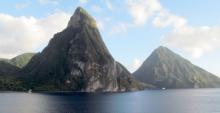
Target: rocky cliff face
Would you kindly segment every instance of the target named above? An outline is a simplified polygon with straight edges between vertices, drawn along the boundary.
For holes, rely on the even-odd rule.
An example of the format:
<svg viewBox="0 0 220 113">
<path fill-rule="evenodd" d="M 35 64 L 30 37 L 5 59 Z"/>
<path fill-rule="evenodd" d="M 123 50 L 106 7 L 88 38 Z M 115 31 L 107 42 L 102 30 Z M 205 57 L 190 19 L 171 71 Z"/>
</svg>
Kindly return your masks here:
<svg viewBox="0 0 220 113">
<path fill-rule="evenodd" d="M 136 72 L 134 72 L 134 76 L 139 80 L 143 82 L 152 84 L 159 88 L 209 88 L 220 87 L 220 79 L 216 76 L 194 65 L 187 60 L 176 54 L 167 48 L 165 47 L 161 47 L 157 48 Z"/>
<path fill-rule="evenodd" d="M 132 78 L 131 74 L 120 64 L 116 61 L 113 58 L 106 47 L 104 43 L 96 26 L 96 21 L 83 9 L 79 7 L 71 18 L 66 29 L 59 33 L 55 34 L 53 39 L 51 39 L 48 45 L 42 52 L 35 55 L 28 64 L 22 69 L 21 74 L 26 80 L 27 87 L 29 87 L 35 90 L 60 90 L 77 91 L 94 92 L 98 91 L 103 92 L 128 91 L 138 90 L 143 88 L 141 84 Z"/>
</svg>

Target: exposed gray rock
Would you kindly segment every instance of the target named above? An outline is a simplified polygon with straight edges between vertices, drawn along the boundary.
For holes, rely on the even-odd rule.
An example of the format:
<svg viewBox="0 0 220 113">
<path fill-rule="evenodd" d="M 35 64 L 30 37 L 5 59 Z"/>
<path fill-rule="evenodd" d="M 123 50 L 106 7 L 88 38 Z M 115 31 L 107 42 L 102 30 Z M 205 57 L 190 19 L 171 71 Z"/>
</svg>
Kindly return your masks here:
<svg viewBox="0 0 220 113">
<path fill-rule="evenodd" d="M 216 76 L 194 65 L 189 61 L 176 54 L 167 48 L 165 47 L 160 47 L 153 51 L 153 52 L 150 56 L 142 65 L 133 75 L 139 80 L 146 83 L 152 84 L 159 88 L 211 88 L 220 87 L 220 79 Z"/>
<path fill-rule="evenodd" d="M 66 29 L 59 33 L 55 35 L 53 39 L 51 39 L 47 47 L 40 53 L 34 56 L 27 66 L 23 69 L 21 73 L 25 78 L 27 82 L 28 86 L 34 90 L 46 90 L 50 91 L 61 90 L 73 91 L 96 92 L 98 91 L 103 92 L 130 91 L 138 90 L 143 89 L 143 85 L 138 82 L 132 78 L 131 74 L 120 64 L 114 60 L 104 43 L 96 26 L 95 20 L 83 9 L 79 7 L 71 18 Z"/>
</svg>

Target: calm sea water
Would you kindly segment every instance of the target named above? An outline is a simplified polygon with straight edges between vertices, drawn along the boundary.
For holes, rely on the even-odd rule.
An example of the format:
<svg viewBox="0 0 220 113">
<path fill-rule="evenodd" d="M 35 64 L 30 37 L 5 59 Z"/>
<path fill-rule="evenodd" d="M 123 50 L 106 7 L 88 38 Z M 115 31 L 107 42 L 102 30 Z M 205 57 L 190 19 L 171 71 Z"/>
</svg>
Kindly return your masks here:
<svg viewBox="0 0 220 113">
<path fill-rule="evenodd" d="M 190 89 L 186 90 L 149 90 L 137 92 L 125 93 L 106 93 L 102 94 L 76 93 L 30 93 L 32 94 L 24 93 L 14 93 L 4 92 L 0 93 L 0 113 L 220 113 L 220 89 L 197 89 L 195 90 Z"/>
</svg>

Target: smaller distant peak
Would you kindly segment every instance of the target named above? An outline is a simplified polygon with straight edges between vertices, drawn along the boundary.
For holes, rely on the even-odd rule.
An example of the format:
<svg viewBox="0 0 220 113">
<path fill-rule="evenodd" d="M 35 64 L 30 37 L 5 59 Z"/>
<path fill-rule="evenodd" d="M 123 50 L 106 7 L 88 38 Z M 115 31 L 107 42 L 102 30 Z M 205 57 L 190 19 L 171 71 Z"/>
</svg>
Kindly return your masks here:
<svg viewBox="0 0 220 113">
<path fill-rule="evenodd" d="M 154 53 L 157 54 L 174 54 L 174 52 L 173 52 L 168 48 L 164 46 L 160 46 L 154 50 Z"/>
<path fill-rule="evenodd" d="M 156 49 L 168 49 L 168 48 L 164 46 L 160 46 Z"/>
<path fill-rule="evenodd" d="M 159 46 L 159 47 L 154 50 L 156 51 L 172 51 L 170 49 L 164 46 Z"/>
</svg>

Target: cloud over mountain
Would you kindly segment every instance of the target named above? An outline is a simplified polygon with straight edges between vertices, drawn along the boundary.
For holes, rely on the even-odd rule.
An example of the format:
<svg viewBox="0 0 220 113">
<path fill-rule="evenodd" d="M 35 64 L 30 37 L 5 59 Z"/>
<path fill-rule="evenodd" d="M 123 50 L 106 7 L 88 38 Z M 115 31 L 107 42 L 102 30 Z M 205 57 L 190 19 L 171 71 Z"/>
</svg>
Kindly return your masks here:
<svg viewBox="0 0 220 113">
<path fill-rule="evenodd" d="M 1 50 L 0 51 L 0 56 L 3 57 L 8 58 L 16 56 L 18 54 L 39 49 L 43 45 L 38 45 L 41 44 L 46 44 L 53 34 L 65 28 L 70 16 L 69 14 L 62 12 L 58 12 L 53 14 L 52 14 L 44 18 L 40 18 L 40 19 L 33 17 L 28 17 L 24 16 L 16 17 L 8 14 L 0 13 L 0 41 L 1 39 L 0 46 Z"/>
<path fill-rule="evenodd" d="M 162 28 L 171 28 L 172 30 L 168 33 L 163 35 L 162 42 L 165 45 L 172 47 L 181 49 L 189 53 L 193 58 L 197 58 L 208 52 L 212 51 L 220 47 L 219 45 L 220 39 L 220 30 L 219 26 L 194 26 L 189 24 L 187 19 L 185 18 L 172 13 L 167 8 L 163 7 L 159 0 L 127 0 L 128 7 L 128 11 L 132 18 L 133 18 L 133 22 L 138 26 L 147 24 L 148 22 L 152 22 L 155 27 Z"/>
</svg>

